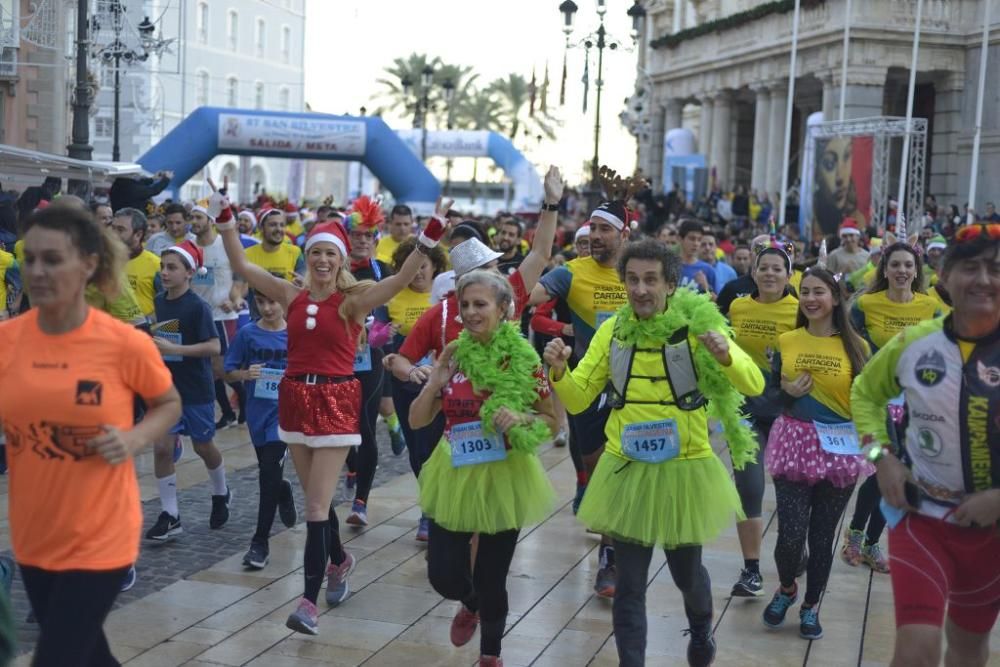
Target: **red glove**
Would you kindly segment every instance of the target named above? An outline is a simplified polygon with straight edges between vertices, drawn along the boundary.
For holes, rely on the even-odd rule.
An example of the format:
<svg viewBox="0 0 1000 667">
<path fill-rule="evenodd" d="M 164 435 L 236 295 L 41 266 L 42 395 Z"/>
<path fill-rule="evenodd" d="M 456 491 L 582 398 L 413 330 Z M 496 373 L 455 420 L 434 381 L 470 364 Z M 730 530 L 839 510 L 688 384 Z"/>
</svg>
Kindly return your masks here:
<svg viewBox="0 0 1000 667">
<path fill-rule="evenodd" d="M 446 228 L 446 220 L 437 216 L 432 216 L 418 238 L 418 241 L 427 248 L 431 248 L 436 247 L 443 236 Z"/>
<path fill-rule="evenodd" d="M 224 224 L 234 219 L 234 216 L 232 207 L 228 205 L 225 206 L 224 205 L 216 219 L 216 224 Z"/>
</svg>

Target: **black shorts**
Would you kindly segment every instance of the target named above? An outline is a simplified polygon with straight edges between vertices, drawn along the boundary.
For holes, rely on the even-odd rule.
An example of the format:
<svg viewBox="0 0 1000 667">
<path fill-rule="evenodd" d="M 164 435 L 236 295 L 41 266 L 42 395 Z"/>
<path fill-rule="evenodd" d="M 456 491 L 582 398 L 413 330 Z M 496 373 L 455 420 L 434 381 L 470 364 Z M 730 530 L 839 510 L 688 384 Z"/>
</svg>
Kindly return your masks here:
<svg viewBox="0 0 1000 667">
<path fill-rule="evenodd" d="M 582 456 L 589 456 L 598 452 L 606 443 L 605 429 L 611 410 L 603 393 L 582 413 L 569 416 L 571 433 L 575 445 Z"/>
</svg>

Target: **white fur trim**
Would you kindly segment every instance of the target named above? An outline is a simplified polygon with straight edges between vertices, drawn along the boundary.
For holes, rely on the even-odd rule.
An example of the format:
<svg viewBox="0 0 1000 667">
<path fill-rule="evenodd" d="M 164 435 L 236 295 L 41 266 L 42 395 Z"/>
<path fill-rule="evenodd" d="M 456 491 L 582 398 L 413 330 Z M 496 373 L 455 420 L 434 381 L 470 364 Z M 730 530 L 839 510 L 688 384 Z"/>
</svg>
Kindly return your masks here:
<svg viewBox="0 0 1000 667">
<path fill-rule="evenodd" d="M 927 245 L 927 250 L 936 249 L 947 249 L 947 243 L 936 242 L 932 242 Z"/>
<path fill-rule="evenodd" d="M 215 220 L 215 216 L 211 215 L 208 210 L 204 207 L 199 205 L 192 206 L 191 212 L 199 212 L 203 214 L 207 217 L 214 222 Z"/>
<path fill-rule="evenodd" d="M 591 214 L 591 218 L 599 218 L 604 220 L 620 231 L 624 229 L 624 222 L 616 216 L 604 210 L 597 209 Z"/>
<path fill-rule="evenodd" d="M 307 251 L 315 244 L 321 242 L 329 242 L 334 244 L 340 251 L 343 257 L 347 258 L 347 252 L 346 247 L 342 240 L 337 235 L 327 232 L 320 232 L 308 238 L 305 245 L 305 250 Z"/>
<path fill-rule="evenodd" d="M 174 252 L 182 257 L 191 269 L 198 271 L 201 267 L 197 265 L 192 255 L 182 247 L 176 246 L 170 246 L 165 252 Z"/>
<path fill-rule="evenodd" d="M 290 432 L 283 429 L 279 426 L 278 430 L 279 438 L 284 442 L 291 444 L 303 444 L 312 448 L 339 447 L 346 447 L 361 445 L 361 438 L 360 434 L 336 434 L 307 436 L 300 432 Z"/>
<path fill-rule="evenodd" d="M 854 234 L 860 236 L 861 232 L 858 228 L 854 227 L 841 227 L 838 233 L 842 235 L 847 234 Z"/>
</svg>

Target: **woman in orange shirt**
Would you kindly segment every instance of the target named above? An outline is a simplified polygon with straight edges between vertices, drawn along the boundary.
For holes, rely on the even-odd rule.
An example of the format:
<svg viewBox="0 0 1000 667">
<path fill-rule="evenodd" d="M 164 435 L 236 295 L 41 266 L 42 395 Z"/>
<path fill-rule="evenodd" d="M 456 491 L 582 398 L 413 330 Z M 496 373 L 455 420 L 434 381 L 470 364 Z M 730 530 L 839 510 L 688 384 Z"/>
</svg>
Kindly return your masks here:
<svg viewBox="0 0 1000 667">
<path fill-rule="evenodd" d="M 6 435 L 9 470 L 9 517 L 12 546 L 40 631 L 33 664 L 37 667 L 77 664 L 118 666 L 101 628 L 129 567 L 138 557 L 142 515 L 133 455 L 164 433 L 180 418 L 180 401 L 169 372 L 148 335 L 86 304 L 83 291 L 90 284 L 115 293 L 124 261 L 124 247 L 85 210 L 71 204 L 54 205 L 32 215 L 26 224 L 24 276 L 33 309 L 21 316 L 0 324 L 0 348 L 6 351 L 0 366 L 0 415 Z M 133 405 L 137 395 L 149 406 L 142 421 L 133 427 Z"/>
</svg>

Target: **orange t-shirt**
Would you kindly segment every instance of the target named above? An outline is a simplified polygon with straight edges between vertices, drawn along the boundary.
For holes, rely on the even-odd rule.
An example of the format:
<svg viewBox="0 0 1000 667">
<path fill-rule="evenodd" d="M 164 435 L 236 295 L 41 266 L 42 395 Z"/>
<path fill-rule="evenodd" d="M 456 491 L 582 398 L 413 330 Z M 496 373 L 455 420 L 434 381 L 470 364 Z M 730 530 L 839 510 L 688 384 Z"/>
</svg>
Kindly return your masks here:
<svg viewBox="0 0 1000 667">
<path fill-rule="evenodd" d="M 39 330 L 37 309 L 0 324 L 0 348 L 6 361 L 0 361 L 0 415 L 7 438 L 10 531 L 15 559 L 22 564 L 49 570 L 110 570 L 126 567 L 138 559 L 142 515 L 137 478 L 132 460 L 113 466 L 87 448 L 86 443 L 101 432 L 101 425 L 112 425 L 123 430 L 132 429 L 134 395 L 149 399 L 160 397 L 172 387 L 172 378 L 150 336 L 91 307 L 83 325 L 66 334 L 50 335 Z"/>
</svg>

